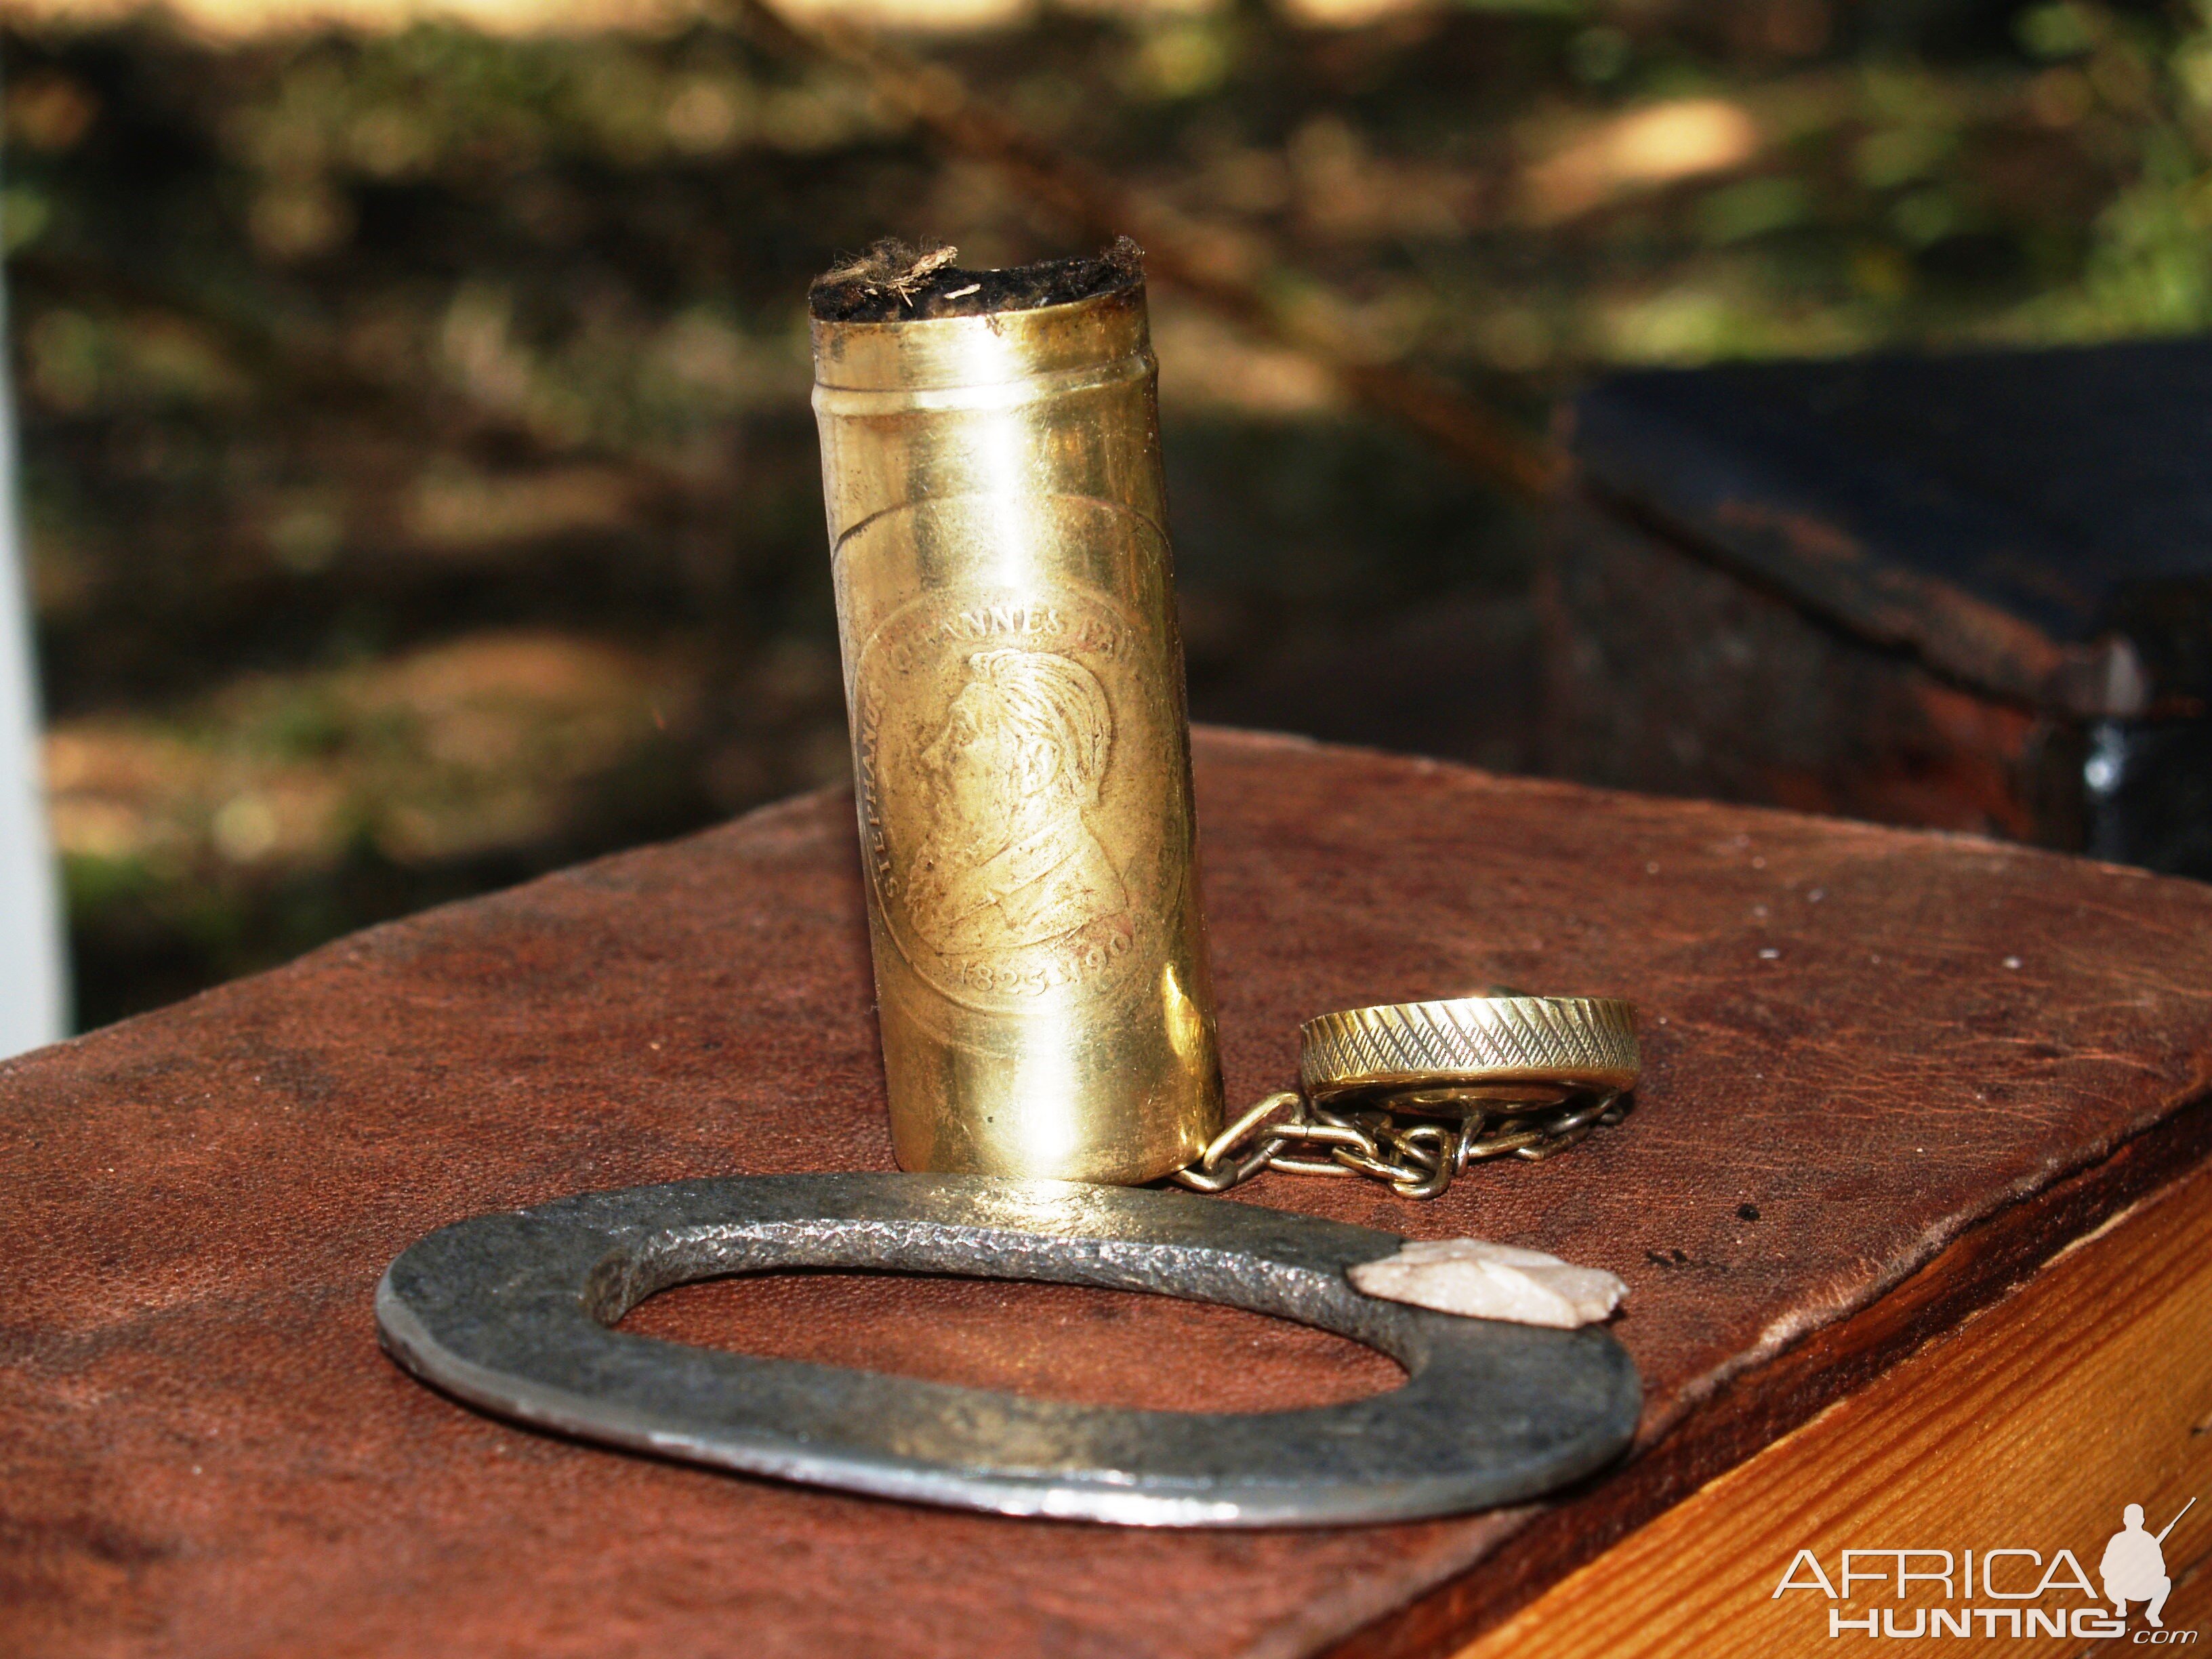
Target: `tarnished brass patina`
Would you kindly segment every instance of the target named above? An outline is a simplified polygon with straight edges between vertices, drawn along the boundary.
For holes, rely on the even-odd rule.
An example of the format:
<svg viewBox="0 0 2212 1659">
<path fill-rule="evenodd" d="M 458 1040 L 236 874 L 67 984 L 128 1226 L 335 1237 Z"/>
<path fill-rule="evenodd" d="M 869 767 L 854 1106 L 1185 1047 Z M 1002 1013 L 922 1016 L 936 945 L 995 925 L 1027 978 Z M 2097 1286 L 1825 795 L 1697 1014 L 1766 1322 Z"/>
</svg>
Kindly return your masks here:
<svg viewBox="0 0 2212 1659">
<path fill-rule="evenodd" d="M 1134 1184 L 1164 1175 L 1195 1158 L 1219 1127 L 1220 1097 L 1214 1017 L 1197 890 L 1188 734 L 1143 283 L 1133 263 L 1103 262 L 1076 300 L 1023 304 L 1020 273 L 961 273 L 940 258 L 885 276 L 890 314 L 856 320 L 817 297 L 813 335 L 817 412 L 884 1058 L 896 1155 L 907 1169 Z"/>
</svg>

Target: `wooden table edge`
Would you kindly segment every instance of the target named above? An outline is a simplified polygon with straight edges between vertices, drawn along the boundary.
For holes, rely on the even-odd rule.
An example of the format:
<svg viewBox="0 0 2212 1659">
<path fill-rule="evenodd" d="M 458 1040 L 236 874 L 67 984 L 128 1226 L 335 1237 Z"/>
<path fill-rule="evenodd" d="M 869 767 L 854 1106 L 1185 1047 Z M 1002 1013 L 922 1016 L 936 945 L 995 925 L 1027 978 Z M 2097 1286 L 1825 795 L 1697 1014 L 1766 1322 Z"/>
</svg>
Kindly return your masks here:
<svg viewBox="0 0 2212 1659">
<path fill-rule="evenodd" d="M 2120 1144 L 2101 1160 L 2065 1174 L 1977 1222 L 1879 1299 L 1838 1322 L 1812 1331 L 1763 1365 L 1735 1376 L 1691 1408 L 1653 1443 L 1569 1498 L 1535 1512 L 1525 1526 L 1476 1563 L 1320 1651 L 1321 1659 L 1447 1659 L 1632 1533 L 1977 1312 L 2005 1297 L 2063 1250 L 2154 1192 L 2181 1180 L 2212 1156 L 2212 1096 L 2198 1096 Z"/>
</svg>

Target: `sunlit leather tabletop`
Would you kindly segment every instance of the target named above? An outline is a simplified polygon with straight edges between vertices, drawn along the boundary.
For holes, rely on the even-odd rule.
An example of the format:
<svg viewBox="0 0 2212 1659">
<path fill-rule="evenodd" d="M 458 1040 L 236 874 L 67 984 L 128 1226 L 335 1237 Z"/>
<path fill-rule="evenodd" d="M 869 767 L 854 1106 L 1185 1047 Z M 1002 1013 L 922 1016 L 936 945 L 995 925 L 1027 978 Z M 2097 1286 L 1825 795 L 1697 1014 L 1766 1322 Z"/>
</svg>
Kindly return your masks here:
<svg viewBox="0 0 2212 1659">
<path fill-rule="evenodd" d="M 1632 1288 L 1618 1326 L 1648 1389 L 1638 1451 L 1551 1508 L 1322 1533 L 1173 1533 L 1000 1519 L 826 1493 L 590 1449 L 476 1415 L 404 1376 L 377 1348 L 370 1298 L 385 1263 L 428 1229 L 578 1191 L 712 1174 L 890 1167 L 849 794 L 836 790 L 340 940 L 287 967 L 0 1066 L 0 1652 L 49 1656 L 870 1656 L 1448 1654 L 1692 1491 L 2000 1297 L 2075 1238 L 2197 1166 L 2212 1143 L 2212 890 L 1989 842 L 1494 777 L 1443 764 L 1217 731 L 1197 743 L 1203 870 L 1231 1097 L 1246 1099 L 1292 1078 L 1299 1019 L 1328 1009 L 1490 986 L 1631 998 L 1641 1012 L 1647 1074 L 1627 1121 L 1552 1161 L 1479 1170 L 1429 1206 L 1358 1182 L 1264 1176 L 1231 1196 L 1427 1237 L 1501 1238 L 1619 1273 Z M 1389 1364 L 1342 1340 L 1223 1309 L 1068 1287 L 797 1274 L 672 1291 L 631 1317 L 660 1335 L 1103 1402 L 1225 1411 L 1316 1403 L 1390 1385 Z"/>
</svg>

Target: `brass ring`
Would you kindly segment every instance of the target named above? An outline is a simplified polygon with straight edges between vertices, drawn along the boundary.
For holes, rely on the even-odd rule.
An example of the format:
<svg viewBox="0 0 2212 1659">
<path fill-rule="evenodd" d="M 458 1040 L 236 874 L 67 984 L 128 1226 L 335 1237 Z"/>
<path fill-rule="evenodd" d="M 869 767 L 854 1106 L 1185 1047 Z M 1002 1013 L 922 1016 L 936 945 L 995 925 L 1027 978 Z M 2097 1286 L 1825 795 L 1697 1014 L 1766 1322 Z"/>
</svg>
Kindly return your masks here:
<svg viewBox="0 0 2212 1659">
<path fill-rule="evenodd" d="M 1641 1070 L 1632 1005 L 1617 999 L 1504 995 L 1370 1006 L 1322 1015 L 1302 1025 L 1301 1083 L 1310 1099 L 1341 1104 L 1348 1098 L 1442 1113 L 1499 1102 L 1531 1106 L 1561 1104 L 1577 1097 L 1614 1097 L 1633 1087 Z"/>
</svg>

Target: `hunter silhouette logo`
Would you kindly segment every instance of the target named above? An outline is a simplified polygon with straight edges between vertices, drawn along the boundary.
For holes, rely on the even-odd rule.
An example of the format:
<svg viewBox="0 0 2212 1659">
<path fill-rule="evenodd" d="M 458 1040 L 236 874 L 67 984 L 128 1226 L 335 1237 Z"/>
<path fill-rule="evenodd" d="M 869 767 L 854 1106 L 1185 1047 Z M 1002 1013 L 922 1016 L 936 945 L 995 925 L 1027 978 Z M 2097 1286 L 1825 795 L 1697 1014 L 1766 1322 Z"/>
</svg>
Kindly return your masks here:
<svg viewBox="0 0 2212 1659">
<path fill-rule="evenodd" d="M 2195 1645 L 2198 1631 L 2167 1628 L 2162 1617 L 2172 1585 L 2162 1547 L 2197 1501 L 2192 1496 L 2160 1532 L 2148 1531 L 2143 1505 L 2130 1503 L 2096 1563 L 2102 1595 L 2072 1549 L 2062 1547 L 2049 1555 L 2032 1547 L 1917 1548 L 1845 1548 L 1838 1555 L 1832 1576 L 1813 1549 L 1798 1549 L 1769 1599 L 1808 1591 L 1826 1602 L 1830 1638 L 1978 1636 L 1985 1641 L 2065 1638 L 2079 1642 L 2124 1637 L 2131 1646 Z M 2140 1604 L 2144 1625 L 2129 1633 L 2129 1611 Z"/>
<path fill-rule="evenodd" d="M 2126 1619 L 2130 1601 L 2146 1601 L 2145 1618 L 2149 1627 L 2164 1629 L 2161 1613 L 2172 1584 L 2163 1563 L 2162 1544 L 2195 1502 L 2193 1496 L 2165 1529 L 2154 1537 L 2144 1529 L 2144 1511 L 2141 1504 L 2128 1504 L 2124 1512 L 2124 1528 L 2107 1542 L 2100 1569 L 2106 1595 L 2120 1619 Z"/>
</svg>

